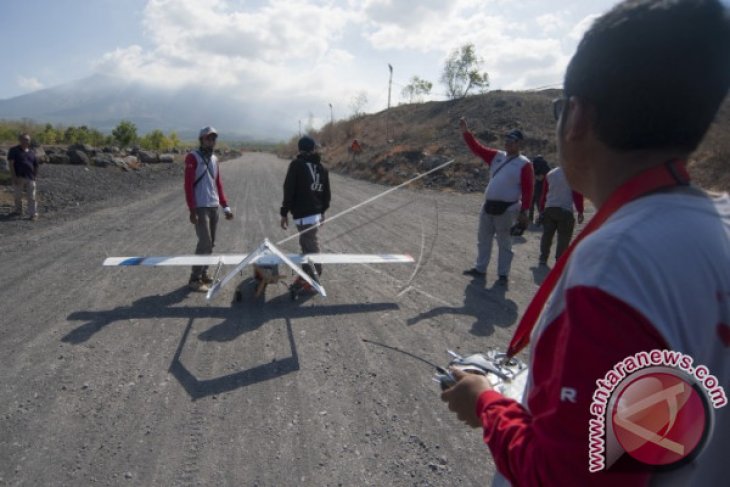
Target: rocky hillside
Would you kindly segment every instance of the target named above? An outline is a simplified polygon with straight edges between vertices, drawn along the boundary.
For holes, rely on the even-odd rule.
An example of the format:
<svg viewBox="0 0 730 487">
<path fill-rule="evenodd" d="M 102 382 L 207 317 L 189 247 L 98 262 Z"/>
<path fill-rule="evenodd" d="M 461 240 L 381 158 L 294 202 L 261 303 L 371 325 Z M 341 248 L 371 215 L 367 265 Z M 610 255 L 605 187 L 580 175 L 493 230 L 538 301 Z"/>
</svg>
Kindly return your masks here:
<svg viewBox="0 0 730 487">
<path fill-rule="evenodd" d="M 551 164 L 556 164 L 555 125 L 551 110 L 551 100 L 560 95 L 560 90 L 546 90 L 537 92 L 516 92 L 496 91 L 460 100 L 403 105 L 376 114 L 363 116 L 326 126 L 313 134 L 322 144 L 325 163 L 336 172 L 386 184 L 396 184 L 452 158 L 456 161 L 444 171 L 440 171 L 415 183 L 424 186 L 459 191 L 482 191 L 487 180 L 487 174 L 479 160 L 470 153 L 463 142 L 458 126 L 459 117 L 464 116 L 469 120 L 470 127 L 482 142 L 501 147 L 501 137 L 508 129 L 519 128 L 525 135 L 524 152 L 529 158 L 541 153 Z M 726 101 L 713 127 L 690 161 L 690 169 L 697 183 L 708 189 L 730 191 L 730 129 L 730 102 Z M 291 140 L 281 155 L 288 158 L 296 152 L 296 138 Z M 354 137 L 362 144 L 363 150 L 358 156 L 348 150 Z"/>
</svg>

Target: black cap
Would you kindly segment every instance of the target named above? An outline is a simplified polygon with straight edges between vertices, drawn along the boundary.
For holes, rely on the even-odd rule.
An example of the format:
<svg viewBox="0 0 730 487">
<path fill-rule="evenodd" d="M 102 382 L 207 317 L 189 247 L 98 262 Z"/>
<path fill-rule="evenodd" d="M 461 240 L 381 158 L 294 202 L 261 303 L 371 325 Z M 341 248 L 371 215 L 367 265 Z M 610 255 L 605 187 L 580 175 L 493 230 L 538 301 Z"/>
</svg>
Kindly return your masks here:
<svg viewBox="0 0 730 487">
<path fill-rule="evenodd" d="M 517 141 L 521 141 L 525 139 L 521 131 L 517 129 L 515 129 L 508 132 L 505 136 L 506 138 Z"/>
<path fill-rule="evenodd" d="M 305 152 L 312 152 L 315 150 L 316 144 L 315 140 L 311 137 L 306 135 L 299 139 L 298 144 L 298 150 Z"/>
</svg>

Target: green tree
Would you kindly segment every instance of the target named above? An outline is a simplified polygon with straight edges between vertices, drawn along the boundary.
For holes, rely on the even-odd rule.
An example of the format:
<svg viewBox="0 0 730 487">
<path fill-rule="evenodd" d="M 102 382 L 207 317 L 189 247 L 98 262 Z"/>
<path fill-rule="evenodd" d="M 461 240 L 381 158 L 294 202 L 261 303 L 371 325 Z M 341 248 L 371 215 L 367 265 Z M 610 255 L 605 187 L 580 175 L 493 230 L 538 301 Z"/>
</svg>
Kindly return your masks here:
<svg viewBox="0 0 730 487">
<path fill-rule="evenodd" d="M 128 146 L 134 143 L 138 139 L 137 133 L 137 129 L 135 125 L 130 121 L 122 120 L 117 126 L 116 128 L 112 130 L 112 135 L 119 144 L 123 148 Z"/>
<path fill-rule="evenodd" d="M 68 126 L 64 132 L 63 138 L 63 142 L 67 144 L 73 144 L 77 143 L 78 139 L 78 129 L 73 126 Z"/>
<path fill-rule="evenodd" d="M 479 73 L 479 69 L 483 63 L 483 59 L 476 56 L 474 44 L 468 43 L 453 51 L 449 56 L 445 63 L 441 81 L 446 86 L 447 94 L 451 99 L 464 98 L 472 88 L 477 88 L 480 92 L 484 92 L 489 86 L 488 72 Z"/>
<path fill-rule="evenodd" d="M 105 145 L 106 137 L 103 133 L 95 129 L 90 129 L 88 133 L 89 133 L 89 142 L 95 147 L 99 147 Z"/>
<path fill-rule="evenodd" d="M 421 96 L 430 94 L 433 85 L 431 82 L 421 79 L 417 76 L 413 76 L 410 83 L 404 87 L 401 93 L 403 97 L 408 99 L 408 103 L 420 102 L 422 100 Z"/>
<path fill-rule="evenodd" d="M 83 125 L 76 129 L 75 140 L 76 143 L 85 144 L 92 144 L 92 135 L 90 130 L 87 126 Z"/>
<path fill-rule="evenodd" d="M 61 138 L 61 134 L 53 128 L 52 124 L 46 124 L 43 130 L 36 135 L 37 141 L 42 144 L 49 145 L 56 144 L 59 139 Z"/>
<path fill-rule="evenodd" d="M 173 131 L 169 133 L 168 137 L 170 144 L 169 150 L 170 149 L 174 149 L 179 147 L 181 143 L 181 141 L 177 133 Z"/>
<path fill-rule="evenodd" d="M 163 151 L 169 150 L 171 146 L 170 140 L 166 137 L 162 131 L 158 129 L 156 129 L 151 132 L 147 134 L 140 139 L 140 146 L 143 148 L 148 150 Z"/>
</svg>

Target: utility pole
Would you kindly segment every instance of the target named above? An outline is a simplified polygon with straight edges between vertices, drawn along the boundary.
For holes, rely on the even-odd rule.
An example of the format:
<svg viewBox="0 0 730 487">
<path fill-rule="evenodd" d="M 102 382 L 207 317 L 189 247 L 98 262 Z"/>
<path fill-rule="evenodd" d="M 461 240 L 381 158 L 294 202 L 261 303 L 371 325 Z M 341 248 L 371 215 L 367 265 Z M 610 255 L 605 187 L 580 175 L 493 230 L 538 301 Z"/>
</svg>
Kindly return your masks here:
<svg viewBox="0 0 730 487">
<path fill-rule="evenodd" d="M 333 107 L 332 103 L 329 103 L 329 105 L 331 116 L 331 124 L 333 127 L 334 122 L 333 113 Z"/>
<path fill-rule="evenodd" d="M 300 139 L 302 135 L 301 128 L 301 120 L 299 120 L 299 135 Z"/>
<path fill-rule="evenodd" d="M 392 84 L 393 68 L 391 64 L 388 64 L 390 74 L 389 76 L 388 99 L 387 109 L 386 114 L 386 143 L 388 143 L 390 139 L 389 128 L 390 109 L 391 99 L 391 90 Z"/>
</svg>

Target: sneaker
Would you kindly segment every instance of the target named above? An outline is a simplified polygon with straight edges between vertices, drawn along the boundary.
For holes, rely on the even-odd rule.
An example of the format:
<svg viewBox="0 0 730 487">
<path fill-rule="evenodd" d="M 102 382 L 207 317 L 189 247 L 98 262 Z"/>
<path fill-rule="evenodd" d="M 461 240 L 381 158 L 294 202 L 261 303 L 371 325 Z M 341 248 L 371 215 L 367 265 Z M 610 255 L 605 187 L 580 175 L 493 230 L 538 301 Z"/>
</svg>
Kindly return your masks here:
<svg viewBox="0 0 730 487">
<path fill-rule="evenodd" d="M 288 287 L 290 295 L 292 300 L 296 300 L 303 294 L 307 294 L 311 292 L 314 292 L 314 288 L 303 279 L 299 277 Z"/>
<path fill-rule="evenodd" d="M 189 287 L 192 291 L 199 292 L 206 292 L 209 290 L 209 286 L 200 280 L 195 280 L 197 281 L 190 281 L 189 283 Z"/>
<path fill-rule="evenodd" d="M 483 272 L 479 271 L 475 268 L 470 268 L 472 269 L 464 270 L 463 275 L 482 278 L 486 275 L 486 272 Z"/>
<path fill-rule="evenodd" d="M 301 277 L 297 277 L 290 287 L 294 289 L 297 292 L 306 292 L 310 291 L 314 289 L 311 285 L 302 278 Z"/>
<path fill-rule="evenodd" d="M 203 274 L 200 279 L 202 283 L 203 283 L 207 285 L 213 284 L 214 281 L 213 280 L 208 274 Z"/>
</svg>

